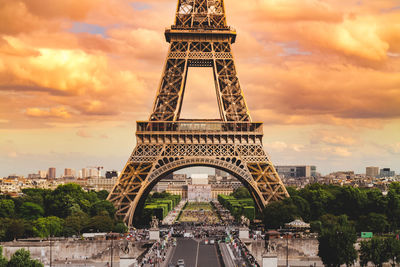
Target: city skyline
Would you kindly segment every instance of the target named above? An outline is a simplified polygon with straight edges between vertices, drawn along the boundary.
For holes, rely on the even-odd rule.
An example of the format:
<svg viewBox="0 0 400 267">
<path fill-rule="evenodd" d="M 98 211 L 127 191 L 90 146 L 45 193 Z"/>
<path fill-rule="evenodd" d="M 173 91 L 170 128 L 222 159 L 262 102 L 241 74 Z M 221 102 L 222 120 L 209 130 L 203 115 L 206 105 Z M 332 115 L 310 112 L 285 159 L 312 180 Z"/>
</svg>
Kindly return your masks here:
<svg viewBox="0 0 400 267">
<path fill-rule="evenodd" d="M 54 166 L 58 169 L 100 165 L 110 170 L 121 170 L 134 145 L 135 121 L 148 119 L 160 76 L 160 69 L 168 46 L 163 37 L 164 26 L 171 24 L 177 1 L 154 0 L 138 1 L 86 0 L 71 2 L 45 0 L 38 3 L 22 0 L 6 2 L 0 11 L 7 27 L 0 28 L 0 177 L 11 173 L 24 174 Z M 239 36 L 233 50 L 241 83 L 253 120 L 264 122 L 264 145 L 275 165 L 307 164 L 317 166 L 319 172 L 324 174 L 341 170 L 353 170 L 363 174 L 367 166 L 388 167 L 400 173 L 400 85 L 399 6 L 396 0 L 372 1 L 316 1 L 312 0 L 252 1 L 242 2 L 227 0 L 228 24 L 236 26 Z M 186 118 L 215 118 L 217 110 L 210 72 L 201 69 L 190 70 L 182 115 Z"/>
</svg>

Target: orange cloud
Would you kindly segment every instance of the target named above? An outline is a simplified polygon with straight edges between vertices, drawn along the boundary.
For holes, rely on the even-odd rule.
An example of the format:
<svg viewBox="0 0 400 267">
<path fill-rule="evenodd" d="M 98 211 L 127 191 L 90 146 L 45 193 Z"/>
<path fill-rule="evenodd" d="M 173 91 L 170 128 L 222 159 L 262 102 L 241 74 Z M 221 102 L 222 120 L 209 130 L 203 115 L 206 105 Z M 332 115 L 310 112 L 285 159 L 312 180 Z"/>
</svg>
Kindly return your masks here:
<svg viewBox="0 0 400 267">
<path fill-rule="evenodd" d="M 41 118 L 62 118 L 64 119 L 69 118 L 72 116 L 71 115 L 64 107 L 60 107 L 58 108 L 45 109 L 35 108 L 28 108 L 25 113 L 27 116 Z"/>
</svg>

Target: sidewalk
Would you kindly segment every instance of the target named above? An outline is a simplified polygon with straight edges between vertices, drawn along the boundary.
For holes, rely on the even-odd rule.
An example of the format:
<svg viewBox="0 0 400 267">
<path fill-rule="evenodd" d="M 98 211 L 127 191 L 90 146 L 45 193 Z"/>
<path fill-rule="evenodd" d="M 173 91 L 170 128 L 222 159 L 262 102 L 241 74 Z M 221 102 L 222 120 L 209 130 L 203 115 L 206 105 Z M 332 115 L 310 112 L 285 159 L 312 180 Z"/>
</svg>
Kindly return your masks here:
<svg viewBox="0 0 400 267">
<path fill-rule="evenodd" d="M 180 212 L 186 203 L 188 201 L 184 200 L 181 200 L 179 204 L 172 210 L 167 215 L 162 222 L 162 224 L 167 225 L 171 225 L 174 223 Z"/>
</svg>

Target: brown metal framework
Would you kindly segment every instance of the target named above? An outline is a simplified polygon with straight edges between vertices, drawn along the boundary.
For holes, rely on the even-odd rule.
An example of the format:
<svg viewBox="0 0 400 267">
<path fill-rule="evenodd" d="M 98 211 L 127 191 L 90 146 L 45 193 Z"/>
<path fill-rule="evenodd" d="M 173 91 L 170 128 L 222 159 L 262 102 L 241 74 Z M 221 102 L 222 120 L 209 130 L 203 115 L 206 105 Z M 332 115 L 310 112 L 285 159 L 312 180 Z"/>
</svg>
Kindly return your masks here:
<svg viewBox="0 0 400 267">
<path fill-rule="evenodd" d="M 248 188 L 260 210 L 270 202 L 282 199 L 289 196 L 273 165 L 264 151 L 262 144 L 263 124 L 252 122 L 237 76 L 231 46 L 235 42 L 236 32 L 227 26 L 223 0 L 178 0 L 175 24 L 165 31 L 165 37 L 170 46 L 162 77 L 149 121 L 137 122 L 137 145 L 108 198 L 116 207 L 118 216 L 122 218 L 128 226 L 132 226 L 137 208 L 154 185 L 167 174 L 177 170 L 193 166 L 208 166 L 224 170 L 235 176 Z M 190 121 L 180 119 L 182 104 L 189 67 L 209 67 L 213 69 L 220 119 L 215 121 Z"/>
</svg>

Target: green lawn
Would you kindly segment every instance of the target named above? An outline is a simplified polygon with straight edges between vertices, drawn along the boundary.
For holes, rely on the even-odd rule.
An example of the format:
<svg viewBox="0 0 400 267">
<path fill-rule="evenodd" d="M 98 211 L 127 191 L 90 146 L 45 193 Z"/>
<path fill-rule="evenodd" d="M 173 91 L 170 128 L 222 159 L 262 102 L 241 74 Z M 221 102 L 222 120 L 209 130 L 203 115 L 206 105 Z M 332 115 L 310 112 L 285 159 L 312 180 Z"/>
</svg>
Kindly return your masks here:
<svg viewBox="0 0 400 267">
<path fill-rule="evenodd" d="M 179 219 L 180 222 L 199 222 L 214 223 L 219 221 L 217 216 L 213 210 L 211 204 L 207 202 L 200 202 L 198 203 L 188 203 L 186 207 L 183 211 Z"/>
<path fill-rule="evenodd" d="M 187 208 L 186 206 L 185 210 L 212 210 L 212 207 L 210 203 L 206 202 L 198 202 L 200 203 L 193 202 L 195 203 L 188 203 Z"/>
</svg>

